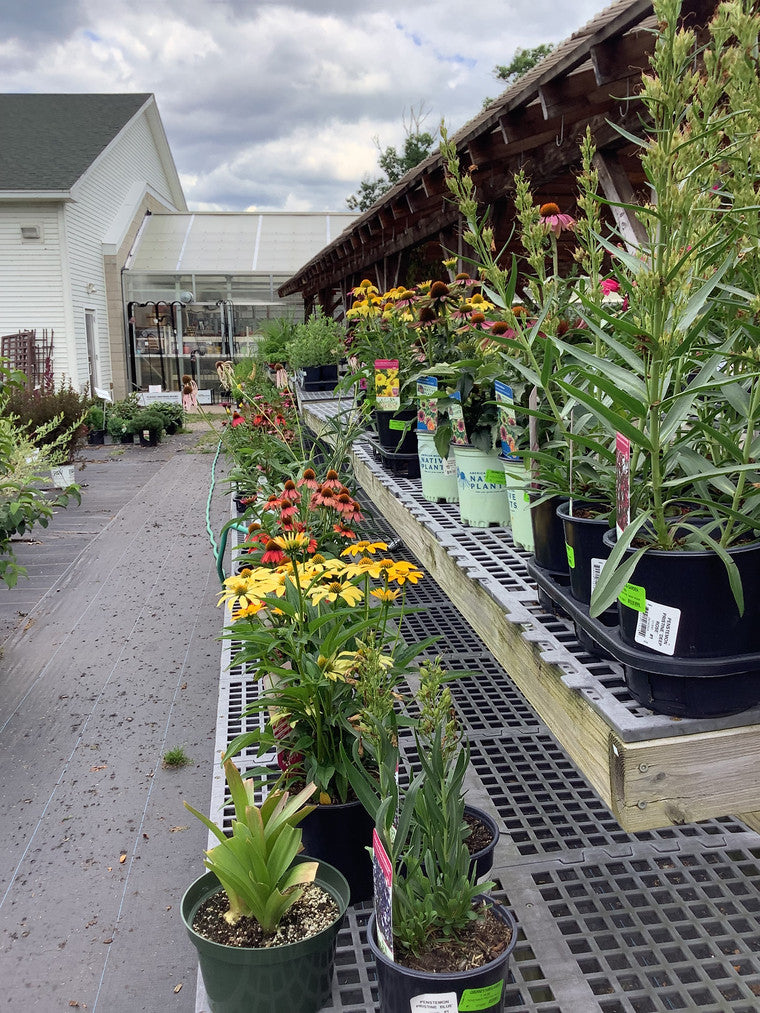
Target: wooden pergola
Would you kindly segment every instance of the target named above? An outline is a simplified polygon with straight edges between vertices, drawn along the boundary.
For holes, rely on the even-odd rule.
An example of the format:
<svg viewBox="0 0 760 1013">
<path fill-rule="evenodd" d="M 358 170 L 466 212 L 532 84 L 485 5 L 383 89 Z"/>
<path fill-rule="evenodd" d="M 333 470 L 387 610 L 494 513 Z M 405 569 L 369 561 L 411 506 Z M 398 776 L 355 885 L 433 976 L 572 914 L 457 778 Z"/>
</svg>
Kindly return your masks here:
<svg viewBox="0 0 760 1013">
<path fill-rule="evenodd" d="M 513 176 L 521 167 L 528 175 L 538 202 L 555 201 L 566 214 L 574 209 L 581 140 L 589 126 L 597 148 L 596 164 L 603 196 L 613 204 L 648 200 L 636 146 L 616 129 L 617 125 L 636 135 L 641 130 L 641 104 L 636 97 L 654 45 L 655 17 L 649 0 L 618 0 L 560 45 L 452 137 L 463 164 L 472 173 L 481 207 L 490 207 L 497 246 L 508 244 L 514 219 Z M 308 310 L 318 304 L 328 313 L 340 316 L 350 290 L 367 276 L 383 291 L 399 283 L 411 284 L 426 277 L 440 276 L 442 258 L 467 255 L 461 239 L 461 216 L 449 199 L 441 156 L 437 151 L 410 172 L 279 289 L 280 297 L 301 292 Z M 717 7 L 716 0 L 684 0 L 682 19 L 700 35 Z M 639 222 L 622 208 L 611 209 L 622 236 L 633 242 L 641 235 Z"/>
</svg>

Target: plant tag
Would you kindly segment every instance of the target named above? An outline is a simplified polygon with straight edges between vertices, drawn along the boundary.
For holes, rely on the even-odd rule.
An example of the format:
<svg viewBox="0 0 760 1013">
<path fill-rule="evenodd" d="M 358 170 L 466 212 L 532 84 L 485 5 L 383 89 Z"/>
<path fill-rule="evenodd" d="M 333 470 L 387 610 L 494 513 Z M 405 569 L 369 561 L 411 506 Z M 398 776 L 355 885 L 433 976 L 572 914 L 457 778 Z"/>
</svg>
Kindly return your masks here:
<svg viewBox="0 0 760 1013">
<path fill-rule="evenodd" d="M 660 604 L 646 600 L 646 609 L 639 616 L 634 639 L 637 643 L 669 656 L 673 656 L 675 648 L 681 613 L 680 609 Z"/>
<path fill-rule="evenodd" d="M 591 566 L 591 591 L 593 591 L 600 576 L 606 559 L 596 558 L 592 558 L 590 562 Z"/>
<path fill-rule="evenodd" d="M 375 829 L 373 831 L 373 867 L 374 901 L 378 947 L 393 961 L 392 894 L 393 868 L 392 863 Z"/>
<path fill-rule="evenodd" d="M 617 533 L 619 538 L 630 522 L 630 441 L 619 432 L 616 435 L 616 479 Z"/>
<path fill-rule="evenodd" d="M 375 360 L 375 383 L 376 407 L 381 410 L 396 410 L 400 409 L 399 364 L 398 360 Z"/>
<path fill-rule="evenodd" d="M 575 568 L 574 549 L 573 547 L 566 543 L 565 544 L 566 552 L 569 567 L 573 569 Z"/>
<path fill-rule="evenodd" d="M 506 476 L 503 470 L 494 470 L 488 469 L 485 473 L 485 479 L 486 483 L 498 485 L 506 485 Z"/>
<path fill-rule="evenodd" d="M 516 417 L 514 409 L 514 397 L 512 388 L 500 381 L 495 381 L 495 397 L 497 408 L 498 423 L 502 452 L 505 456 L 510 457 L 518 453 L 517 440 L 518 435 Z"/>
<path fill-rule="evenodd" d="M 451 993 L 427 994 L 423 994 L 416 996 L 410 998 L 409 1005 L 410 1013 L 457 1013 L 458 1008 L 456 991 Z"/>
<path fill-rule="evenodd" d="M 500 1007 L 501 998 L 503 990 L 504 978 L 490 985 L 478 988 L 464 989 L 458 1007 L 459 1013 L 476 1013 L 480 1011 L 489 1010 L 493 1007 Z"/>
<path fill-rule="evenodd" d="M 417 394 L 419 402 L 417 421 L 417 431 L 433 433 L 437 427 L 437 398 L 429 396 L 437 390 L 438 382 L 436 377 L 424 377 L 417 380 Z"/>
<path fill-rule="evenodd" d="M 451 394 L 451 403 L 448 409 L 448 413 L 452 428 L 452 442 L 457 445 L 467 445 L 469 442 L 466 430 L 461 402 L 461 396 L 459 391 L 456 391 Z"/>
<path fill-rule="evenodd" d="M 623 605 L 639 612 L 644 613 L 647 607 L 645 587 L 627 583 L 619 594 L 618 599 Z"/>
<path fill-rule="evenodd" d="M 412 424 L 410 420 L 405 421 L 397 419 L 390 419 L 388 423 L 389 430 L 405 432 L 410 429 Z"/>
</svg>

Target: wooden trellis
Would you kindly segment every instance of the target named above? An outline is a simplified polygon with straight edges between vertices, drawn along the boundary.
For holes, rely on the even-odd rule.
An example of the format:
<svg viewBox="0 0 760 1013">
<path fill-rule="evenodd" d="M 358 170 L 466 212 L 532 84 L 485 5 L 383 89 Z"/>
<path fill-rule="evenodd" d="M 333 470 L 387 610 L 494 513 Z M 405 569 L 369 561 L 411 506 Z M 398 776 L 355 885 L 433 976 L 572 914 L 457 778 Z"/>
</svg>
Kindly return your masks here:
<svg viewBox="0 0 760 1013">
<path fill-rule="evenodd" d="M 52 364 L 53 330 L 43 329 L 40 337 L 35 330 L 24 330 L 0 337 L 0 354 L 7 361 L 10 368 L 23 372 L 26 377 L 26 386 L 28 390 L 51 390 L 53 386 L 53 368 Z"/>
</svg>

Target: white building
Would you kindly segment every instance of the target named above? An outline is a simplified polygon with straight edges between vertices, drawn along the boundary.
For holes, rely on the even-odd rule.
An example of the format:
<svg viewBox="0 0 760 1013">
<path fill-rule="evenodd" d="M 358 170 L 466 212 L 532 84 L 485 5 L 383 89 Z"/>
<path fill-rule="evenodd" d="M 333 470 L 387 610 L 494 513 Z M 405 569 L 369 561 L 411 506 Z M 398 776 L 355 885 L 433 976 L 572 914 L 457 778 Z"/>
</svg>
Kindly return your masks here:
<svg viewBox="0 0 760 1013">
<path fill-rule="evenodd" d="M 56 381 L 66 378 L 77 388 L 113 386 L 118 395 L 127 388 L 127 363 L 121 271 L 147 211 L 182 212 L 188 209 L 153 95 L 145 94 L 5 94 L 0 97 L 0 336 L 31 329 L 53 331 L 53 371 Z"/>
</svg>

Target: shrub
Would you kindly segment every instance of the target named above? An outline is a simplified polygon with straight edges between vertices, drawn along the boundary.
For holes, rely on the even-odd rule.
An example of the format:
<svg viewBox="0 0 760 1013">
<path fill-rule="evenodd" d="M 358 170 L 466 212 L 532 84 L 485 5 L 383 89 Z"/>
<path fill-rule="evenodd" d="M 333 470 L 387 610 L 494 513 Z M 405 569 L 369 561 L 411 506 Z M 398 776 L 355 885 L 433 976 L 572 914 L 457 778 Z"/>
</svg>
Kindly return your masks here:
<svg viewBox="0 0 760 1013">
<path fill-rule="evenodd" d="M 70 462 L 85 443 L 87 436 L 87 428 L 83 419 L 91 403 L 87 395 L 78 393 L 71 385 L 63 383 L 52 392 L 28 391 L 14 384 L 6 387 L 0 407 L 0 412 L 3 416 L 16 418 L 21 426 L 27 429 L 36 445 L 41 446 L 58 445 L 63 452 L 63 461 Z"/>
</svg>

